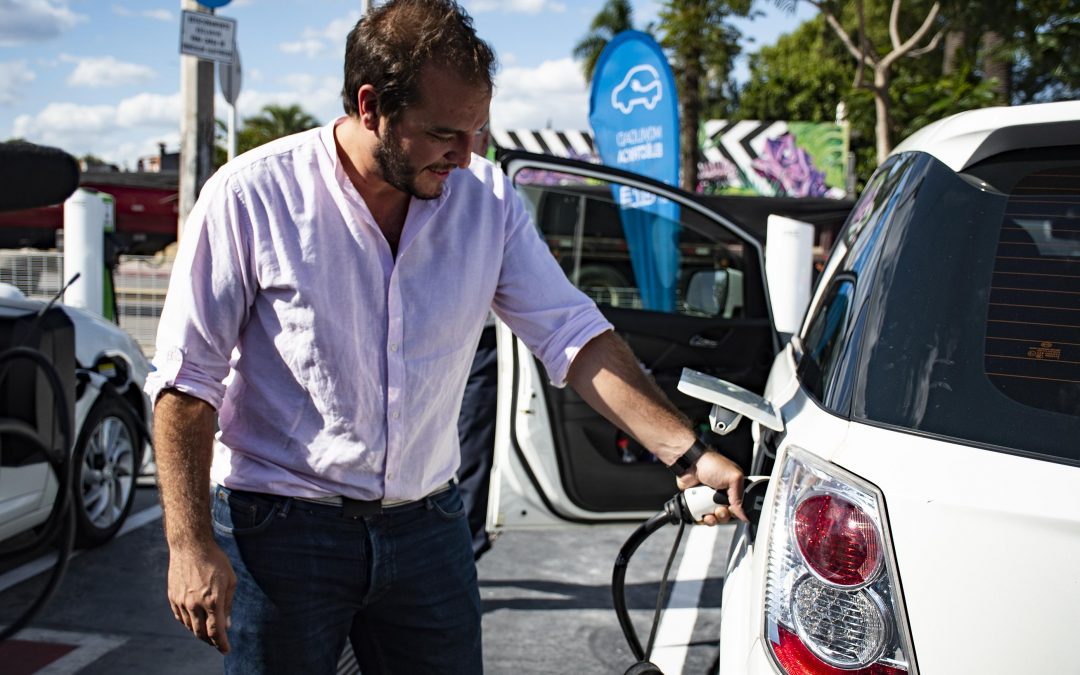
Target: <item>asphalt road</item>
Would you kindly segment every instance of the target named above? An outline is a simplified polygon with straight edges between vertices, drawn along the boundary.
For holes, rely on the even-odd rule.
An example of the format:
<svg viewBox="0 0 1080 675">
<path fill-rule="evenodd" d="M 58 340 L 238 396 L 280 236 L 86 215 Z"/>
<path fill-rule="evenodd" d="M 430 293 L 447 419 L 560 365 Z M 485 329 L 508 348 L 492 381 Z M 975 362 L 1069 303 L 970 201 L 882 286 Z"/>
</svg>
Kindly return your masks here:
<svg viewBox="0 0 1080 675">
<path fill-rule="evenodd" d="M 76 555 L 56 595 L 30 627 L 0 649 L 0 670 L 9 675 L 79 673 L 116 675 L 130 673 L 180 674 L 220 672 L 220 656 L 188 634 L 173 620 L 164 596 L 167 557 L 154 488 L 140 488 L 130 529 L 105 546 Z M 633 662 L 612 608 L 610 581 L 614 559 L 633 526 L 621 526 L 505 533 L 478 565 L 483 605 L 485 668 L 489 675 L 521 675 L 525 673 L 623 673 Z M 683 577 L 672 586 L 671 601 L 659 631 L 654 659 L 668 675 L 713 672 L 716 655 L 722 575 L 731 528 L 687 528 L 679 557 L 674 562 L 671 575 Z M 660 578 L 677 528 L 666 527 L 644 543 L 632 560 L 626 577 L 629 606 L 643 644 L 647 639 Z M 18 582 L 33 571 L 25 567 L 0 570 L 0 623 L 6 624 L 30 603 L 43 586 L 44 573 Z M 340 672 L 351 671 L 346 662 Z"/>
</svg>

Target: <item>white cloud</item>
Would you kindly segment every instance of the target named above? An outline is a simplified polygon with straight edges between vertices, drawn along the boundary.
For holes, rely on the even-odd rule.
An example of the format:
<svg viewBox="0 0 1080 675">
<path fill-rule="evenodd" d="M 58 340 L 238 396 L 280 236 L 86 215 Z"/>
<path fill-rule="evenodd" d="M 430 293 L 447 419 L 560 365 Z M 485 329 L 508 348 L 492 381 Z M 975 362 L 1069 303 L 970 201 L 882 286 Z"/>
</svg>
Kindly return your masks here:
<svg viewBox="0 0 1080 675">
<path fill-rule="evenodd" d="M 143 93 L 121 101 L 116 108 L 116 125 L 126 128 L 137 127 L 179 127 L 182 106 L 180 94 L 166 95 Z"/>
<path fill-rule="evenodd" d="M 305 29 L 304 37 L 319 37 L 325 39 L 332 45 L 336 45 L 341 47 L 343 51 L 345 41 L 349 33 L 360 18 L 361 14 L 359 11 L 353 11 L 342 17 L 332 20 L 323 29 Z"/>
<path fill-rule="evenodd" d="M 19 115 L 14 121 L 12 135 L 34 142 L 61 148 L 77 156 L 90 153 L 131 169 L 139 156 L 156 153 L 156 142 L 162 140 L 170 142 L 175 146 L 178 133 L 181 106 L 179 93 L 171 95 L 144 94 L 121 100 L 117 105 L 80 105 L 72 103 L 51 103 L 35 115 Z"/>
<path fill-rule="evenodd" d="M 309 58 L 313 58 L 323 51 L 325 46 L 321 40 L 310 38 L 292 42 L 280 43 L 278 46 L 280 51 L 287 54 L 306 54 Z"/>
<path fill-rule="evenodd" d="M 112 56 L 94 57 L 75 57 L 67 55 L 61 55 L 61 60 L 78 64 L 66 80 L 70 86 L 92 87 L 121 86 L 147 82 L 153 79 L 157 75 L 153 69 L 144 65 L 119 61 Z"/>
<path fill-rule="evenodd" d="M 300 105 L 304 111 L 312 115 L 321 123 L 325 123 L 343 114 L 340 95 L 341 83 L 339 79 L 334 77 L 319 77 L 303 73 L 282 76 L 279 80 L 284 89 L 273 91 L 268 91 L 252 89 L 242 90 L 237 102 L 238 118 L 243 118 L 257 115 L 265 105 Z M 216 100 L 218 116 L 223 118 L 227 109 L 224 99 L 219 96 Z"/>
<path fill-rule="evenodd" d="M 492 104 L 492 126 L 497 129 L 531 128 L 540 129 L 550 125 L 557 129 L 588 129 L 588 91 L 578 63 L 569 58 L 547 61 L 534 68 L 512 67 L 501 70 L 496 79 L 496 89 Z"/>
<path fill-rule="evenodd" d="M 113 4 L 112 9 L 113 13 L 119 16 L 128 17 L 139 16 L 165 22 L 169 22 L 174 20 L 174 15 L 166 9 L 150 9 L 134 11 L 122 5 Z"/>
<path fill-rule="evenodd" d="M 320 28 L 305 28 L 299 40 L 279 44 L 279 48 L 282 52 L 292 54 L 306 54 L 309 58 L 313 58 L 329 48 L 333 53 L 340 54 L 344 52 L 344 45 L 347 36 L 360 17 L 360 12 L 354 10 L 342 17 L 337 18 Z"/>
<path fill-rule="evenodd" d="M 468 6 L 468 11 L 473 14 L 497 11 L 508 13 L 518 13 L 535 14 L 545 11 L 560 13 L 565 12 L 567 8 L 566 4 L 552 0 L 472 0 Z"/>
<path fill-rule="evenodd" d="M 22 44 L 49 40 L 74 27 L 77 23 L 86 20 L 85 16 L 74 13 L 67 6 L 67 0 L 0 0 L 0 46 L 13 46 Z"/>
<path fill-rule="evenodd" d="M 18 101 L 23 87 L 33 81 L 36 76 L 34 72 L 30 70 L 25 59 L 11 62 L 0 62 L 0 106 L 10 105 Z"/>
</svg>

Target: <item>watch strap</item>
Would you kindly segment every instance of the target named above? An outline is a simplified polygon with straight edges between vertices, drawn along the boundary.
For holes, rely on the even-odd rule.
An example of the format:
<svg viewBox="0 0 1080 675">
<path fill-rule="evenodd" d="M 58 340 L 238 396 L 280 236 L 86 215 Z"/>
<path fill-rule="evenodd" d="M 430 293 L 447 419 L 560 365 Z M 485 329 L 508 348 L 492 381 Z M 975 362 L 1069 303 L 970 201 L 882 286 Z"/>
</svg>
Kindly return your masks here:
<svg viewBox="0 0 1080 675">
<path fill-rule="evenodd" d="M 702 456 L 712 449 L 699 439 L 695 439 L 694 443 L 691 446 L 686 452 L 675 460 L 669 467 L 673 471 L 676 476 L 682 476 L 691 470 Z"/>
</svg>

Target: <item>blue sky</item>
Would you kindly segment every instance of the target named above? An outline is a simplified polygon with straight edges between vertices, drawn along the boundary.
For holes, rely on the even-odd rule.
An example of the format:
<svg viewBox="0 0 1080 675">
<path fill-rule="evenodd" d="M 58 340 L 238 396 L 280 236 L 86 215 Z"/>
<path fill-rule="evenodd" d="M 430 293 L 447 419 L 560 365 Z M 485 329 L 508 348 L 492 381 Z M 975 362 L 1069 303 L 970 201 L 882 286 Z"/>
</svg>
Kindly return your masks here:
<svg viewBox="0 0 1080 675">
<path fill-rule="evenodd" d="M 60 147 L 76 155 L 91 153 L 131 169 L 139 156 L 156 154 L 158 141 L 175 150 L 179 137 L 179 34 L 180 0 L 0 0 L 0 140 L 16 137 Z M 587 129 L 587 90 L 578 65 L 571 57 L 571 48 L 587 31 L 588 25 L 604 0 L 463 0 L 481 36 L 492 43 L 501 63 L 492 110 L 492 125 L 497 128 L 554 128 Z M 237 36 L 243 67 L 243 83 L 237 109 L 240 117 L 254 115 L 266 103 L 300 104 L 322 122 L 341 114 L 339 97 L 344 37 L 360 15 L 361 0 L 233 0 L 216 13 L 238 20 Z M 755 42 L 744 45 L 746 52 L 770 43 L 814 13 L 807 3 L 801 3 L 795 16 L 777 10 L 770 0 L 760 0 L 766 16 L 739 26 Z M 636 22 L 655 20 L 660 3 L 654 0 L 634 0 Z M 218 93 L 216 115 L 224 120 L 228 108 Z"/>
</svg>

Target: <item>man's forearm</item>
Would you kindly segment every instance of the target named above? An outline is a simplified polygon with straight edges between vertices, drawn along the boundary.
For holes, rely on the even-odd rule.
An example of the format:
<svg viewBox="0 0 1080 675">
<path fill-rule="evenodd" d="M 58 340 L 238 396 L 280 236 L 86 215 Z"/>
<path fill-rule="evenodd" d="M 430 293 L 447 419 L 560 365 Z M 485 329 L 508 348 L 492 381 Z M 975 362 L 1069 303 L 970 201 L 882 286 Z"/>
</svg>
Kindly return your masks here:
<svg viewBox="0 0 1080 675">
<path fill-rule="evenodd" d="M 610 331 L 591 340 L 575 358 L 568 374 L 568 382 L 588 404 L 641 443 L 663 462 L 670 465 L 688 449 L 695 439 L 689 421 L 672 404 L 643 370 L 625 342 Z"/>
<path fill-rule="evenodd" d="M 159 397 L 154 410 L 154 447 L 167 541 L 170 547 L 179 546 L 202 545 L 212 541 L 209 500 L 209 475 L 216 422 L 216 413 L 211 405 L 197 398 L 168 389 Z"/>
</svg>

